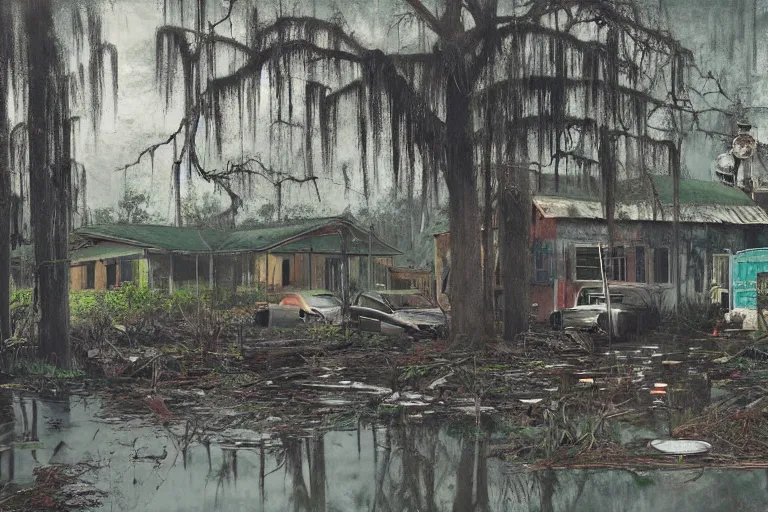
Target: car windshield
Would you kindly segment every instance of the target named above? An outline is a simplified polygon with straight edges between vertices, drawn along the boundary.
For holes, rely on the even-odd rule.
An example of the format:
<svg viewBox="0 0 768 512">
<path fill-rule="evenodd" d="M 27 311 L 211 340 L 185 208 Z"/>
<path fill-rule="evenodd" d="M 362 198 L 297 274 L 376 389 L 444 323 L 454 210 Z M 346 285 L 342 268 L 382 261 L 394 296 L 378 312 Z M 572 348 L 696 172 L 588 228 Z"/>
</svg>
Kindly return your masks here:
<svg viewBox="0 0 768 512">
<path fill-rule="evenodd" d="M 404 293 L 402 294 L 387 294 L 383 296 L 393 309 L 394 310 L 413 308 L 425 308 L 434 307 L 432 303 L 423 295 L 415 293 Z"/>
<path fill-rule="evenodd" d="M 333 295 L 312 295 L 305 297 L 305 299 L 308 305 L 313 308 L 325 308 L 336 307 L 341 306 L 341 301 Z"/>
</svg>

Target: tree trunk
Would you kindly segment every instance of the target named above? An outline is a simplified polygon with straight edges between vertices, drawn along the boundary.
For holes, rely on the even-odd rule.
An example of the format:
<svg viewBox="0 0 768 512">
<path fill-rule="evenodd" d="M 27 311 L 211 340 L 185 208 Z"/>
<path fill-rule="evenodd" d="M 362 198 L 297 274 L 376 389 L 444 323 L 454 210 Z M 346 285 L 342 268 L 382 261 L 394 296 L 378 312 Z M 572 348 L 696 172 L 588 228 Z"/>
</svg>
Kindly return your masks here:
<svg viewBox="0 0 768 512">
<path fill-rule="evenodd" d="M 12 24 L 10 2 L 3 2 L 0 6 L 0 343 L 12 336 L 10 312 L 11 241 L 11 201 L 12 197 L 9 150 L 8 85 L 9 70 L 8 66 L 12 51 L 11 47 L 12 41 L 10 35 Z"/>
<path fill-rule="evenodd" d="M 481 274 L 479 201 L 477 195 L 476 175 L 473 163 L 472 121 L 470 115 L 469 95 L 458 85 L 465 80 L 458 76 L 449 76 L 447 80 L 446 109 L 446 148 L 447 158 L 445 174 L 449 195 L 450 249 L 450 285 L 449 298 L 451 306 L 451 333 L 455 341 L 462 340 L 476 346 L 481 344 L 486 330 L 483 294 L 483 282 Z"/>
<path fill-rule="evenodd" d="M 64 368 L 70 367 L 69 325 L 69 304 L 68 287 L 69 283 L 68 242 L 71 185 L 70 128 L 68 101 L 68 88 L 54 38 L 54 29 L 51 0 L 29 0 L 26 4 L 26 22 L 29 89 L 28 106 L 30 189 L 36 265 L 36 295 L 40 306 L 39 337 L 39 356 L 44 360 Z"/>
<path fill-rule="evenodd" d="M 515 341 L 517 336 L 528 330 L 530 299 L 530 268 L 531 264 L 530 233 L 532 205 L 528 169 L 523 165 L 512 165 L 500 171 L 499 187 L 500 191 L 500 224 L 499 228 L 500 242 L 500 269 L 504 295 L 503 314 L 503 328 L 504 340 L 510 342 Z"/>
<path fill-rule="evenodd" d="M 486 314 L 485 322 L 489 327 L 489 332 L 495 335 L 495 315 L 494 292 L 495 288 L 494 273 L 494 254 L 495 250 L 494 243 L 492 189 L 492 150 L 493 124 L 490 120 L 491 113 L 486 111 L 485 137 L 482 154 L 483 158 L 484 185 L 483 218 L 482 248 L 483 252 L 483 291 L 484 307 Z"/>
</svg>

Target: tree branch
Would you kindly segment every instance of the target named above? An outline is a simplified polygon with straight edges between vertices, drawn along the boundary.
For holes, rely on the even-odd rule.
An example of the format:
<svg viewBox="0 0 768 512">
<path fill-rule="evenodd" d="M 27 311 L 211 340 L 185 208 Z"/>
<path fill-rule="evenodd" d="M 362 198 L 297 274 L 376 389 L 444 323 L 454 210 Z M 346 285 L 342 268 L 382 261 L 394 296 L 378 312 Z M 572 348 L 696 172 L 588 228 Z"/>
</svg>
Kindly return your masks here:
<svg viewBox="0 0 768 512">
<path fill-rule="evenodd" d="M 131 167 L 138 165 L 143 157 L 148 154 L 153 154 L 157 149 L 174 141 L 176 137 L 180 135 L 186 125 L 187 121 L 185 117 L 181 122 L 178 129 L 165 140 L 163 141 L 148 147 L 140 152 L 136 160 L 115 170 L 118 171 L 124 171 Z"/>
<path fill-rule="evenodd" d="M 432 13 L 420 0 L 404 0 L 429 27 L 435 34 L 444 39 L 449 39 L 449 34 L 441 21 L 436 17 Z"/>
</svg>

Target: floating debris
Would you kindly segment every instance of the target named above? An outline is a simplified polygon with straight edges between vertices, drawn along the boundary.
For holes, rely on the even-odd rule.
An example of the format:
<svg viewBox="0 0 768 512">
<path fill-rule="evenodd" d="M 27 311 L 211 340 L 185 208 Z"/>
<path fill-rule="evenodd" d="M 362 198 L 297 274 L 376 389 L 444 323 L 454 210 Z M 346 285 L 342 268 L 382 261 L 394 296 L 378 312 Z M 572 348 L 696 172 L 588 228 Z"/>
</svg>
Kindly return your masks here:
<svg viewBox="0 0 768 512">
<path fill-rule="evenodd" d="M 520 399 L 520 402 L 526 404 L 534 405 L 542 402 L 544 400 L 541 398 L 537 398 L 533 399 Z"/>
<path fill-rule="evenodd" d="M 665 390 L 661 389 L 654 389 L 650 391 L 651 396 L 652 395 L 666 395 L 667 393 Z"/>
<path fill-rule="evenodd" d="M 695 440 L 655 440 L 650 442 L 650 446 L 663 453 L 674 455 L 695 455 L 709 452 L 713 447 L 707 442 Z"/>
<path fill-rule="evenodd" d="M 683 363 L 681 361 L 669 360 L 664 360 L 666 361 L 662 361 L 662 364 L 666 366 L 677 366 Z"/>
<path fill-rule="evenodd" d="M 664 389 L 668 387 L 668 384 L 659 382 L 655 383 L 654 384 L 654 388 L 660 389 Z"/>
</svg>

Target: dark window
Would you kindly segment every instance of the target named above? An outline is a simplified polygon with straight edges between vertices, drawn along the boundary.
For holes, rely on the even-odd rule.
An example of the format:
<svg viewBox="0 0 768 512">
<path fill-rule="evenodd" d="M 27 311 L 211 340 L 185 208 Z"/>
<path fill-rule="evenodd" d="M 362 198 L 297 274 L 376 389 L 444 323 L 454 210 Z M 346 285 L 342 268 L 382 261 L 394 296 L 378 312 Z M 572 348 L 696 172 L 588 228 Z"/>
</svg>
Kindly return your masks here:
<svg viewBox="0 0 768 512">
<path fill-rule="evenodd" d="M 133 282 L 133 266 L 134 260 L 124 259 L 120 259 L 120 283 Z"/>
<path fill-rule="evenodd" d="M 95 289 L 95 262 L 85 264 L 85 271 L 83 287 L 85 289 Z"/>
<path fill-rule="evenodd" d="M 114 287 L 117 283 L 117 264 L 113 263 L 106 266 L 106 285 L 107 289 Z"/>
<path fill-rule="evenodd" d="M 288 286 L 290 283 L 290 259 L 283 259 L 282 264 L 282 286 Z"/>
<path fill-rule="evenodd" d="M 600 255 L 599 249 L 596 247 L 576 247 L 576 280 L 601 280 Z"/>
<path fill-rule="evenodd" d="M 666 248 L 658 248 L 654 250 L 654 283 L 670 283 L 669 262 L 669 250 Z"/>
<path fill-rule="evenodd" d="M 641 283 L 646 283 L 646 270 L 645 251 L 645 247 L 635 247 L 636 254 L 635 255 L 635 274 L 636 282 Z"/>
</svg>

